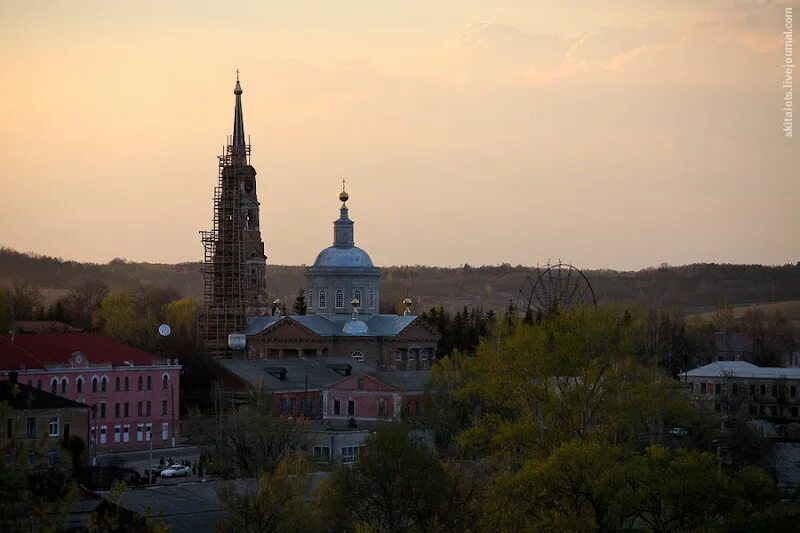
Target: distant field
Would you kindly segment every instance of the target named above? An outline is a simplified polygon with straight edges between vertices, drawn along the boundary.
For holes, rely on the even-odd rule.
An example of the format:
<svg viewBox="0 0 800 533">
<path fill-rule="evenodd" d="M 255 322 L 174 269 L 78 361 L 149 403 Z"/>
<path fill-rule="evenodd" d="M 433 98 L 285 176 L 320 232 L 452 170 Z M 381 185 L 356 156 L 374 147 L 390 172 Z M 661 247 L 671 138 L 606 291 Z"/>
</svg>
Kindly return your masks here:
<svg viewBox="0 0 800 533">
<path fill-rule="evenodd" d="M 795 326 L 800 327 L 800 300 L 790 300 L 777 302 L 750 304 L 731 305 L 733 316 L 738 319 L 743 317 L 748 310 L 758 310 L 767 315 L 771 315 L 777 312 L 782 314 Z M 716 313 L 715 309 L 703 312 L 697 313 L 690 315 L 702 318 L 711 318 Z"/>
</svg>

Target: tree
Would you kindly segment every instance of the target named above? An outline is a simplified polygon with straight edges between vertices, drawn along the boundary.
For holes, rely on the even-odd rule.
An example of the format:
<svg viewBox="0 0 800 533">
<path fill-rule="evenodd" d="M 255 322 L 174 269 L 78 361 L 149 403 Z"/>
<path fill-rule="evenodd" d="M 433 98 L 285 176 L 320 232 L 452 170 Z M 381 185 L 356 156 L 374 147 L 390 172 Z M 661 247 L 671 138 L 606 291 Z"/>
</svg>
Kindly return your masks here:
<svg viewBox="0 0 800 533">
<path fill-rule="evenodd" d="M 316 506 L 306 505 L 306 499 L 311 491 L 311 486 L 313 467 L 307 454 L 298 453 L 285 457 L 278 465 L 273 473 L 264 473 L 254 481 L 249 479 L 227 482 L 221 485 L 217 492 L 225 516 L 214 528 L 218 531 L 234 531 L 246 533 L 270 533 L 304 531 L 324 531 Z"/>
<path fill-rule="evenodd" d="M 361 449 L 353 467 L 342 467 L 335 471 L 322 496 L 326 516 L 334 530 L 366 530 L 378 532 L 417 531 L 466 531 L 474 521 L 472 500 L 475 486 L 456 464 L 442 463 L 433 451 L 423 445 L 414 442 L 408 427 L 402 424 L 386 424 L 378 427 L 375 435 L 369 439 Z"/>
<path fill-rule="evenodd" d="M 88 330 L 92 328 L 92 318 L 95 311 L 100 308 L 102 301 L 109 293 L 108 287 L 104 282 L 97 280 L 88 280 L 83 282 L 69 292 L 69 293 L 63 300 L 64 309 L 69 318 L 72 325 L 78 327 Z"/>
<path fill-rule="evenodd" d="M 0 334 L 3 335 L 7 334 L 11 329 L 13 321 L 13 309 L 11 304 L 9 295 L 7 290 L 0 288 Z"/>
<path fill-rule="evenodd" d="M 305 295 L 305 291 L 301 288 L 299 291 L 292 308 L 292 314 L 297 315 L 305 315 L 307 311 L 307 307 Z"/>
<path fill-rule="evenodd" d="M 40 289 L 23 282 L 24 283 L 14 283 L 8 296 L 11 305 L 13 316 L 15 320 L 37 320 L 44 312 L 44 296 Z"/>
<path fill-rule="evenodd" d="M 141 333 L 143 329 L 143 317 L 138 313 L 133 296 L 130 292 L 119 292 L 110 294 L 103 299 L 99 309 L 93 313 L 93 326 L 105 336 L 122 343 L 134 346 L 138 346 L 141 340 Z"/>
</svg>

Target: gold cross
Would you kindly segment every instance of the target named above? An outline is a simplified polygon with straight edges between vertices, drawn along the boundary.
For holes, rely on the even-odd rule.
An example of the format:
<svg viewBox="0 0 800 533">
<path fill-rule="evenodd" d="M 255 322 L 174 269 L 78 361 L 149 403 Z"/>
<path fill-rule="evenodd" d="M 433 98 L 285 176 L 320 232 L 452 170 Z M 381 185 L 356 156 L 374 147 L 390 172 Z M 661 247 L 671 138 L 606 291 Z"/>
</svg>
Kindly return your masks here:
<svg viewBox="0 0 800 533">
<path fill-rule="evenodd" d="M 239 81 L 239 70 L 237 67 L 236 72 L 236 79 L 238 83 Z"/>
<path fill-rule="evenodd" d="M 344 179 L 342 180 L 343 188 L 343 192 L 345 192 L 345 188 L 346 180 Z"/>
</svg>

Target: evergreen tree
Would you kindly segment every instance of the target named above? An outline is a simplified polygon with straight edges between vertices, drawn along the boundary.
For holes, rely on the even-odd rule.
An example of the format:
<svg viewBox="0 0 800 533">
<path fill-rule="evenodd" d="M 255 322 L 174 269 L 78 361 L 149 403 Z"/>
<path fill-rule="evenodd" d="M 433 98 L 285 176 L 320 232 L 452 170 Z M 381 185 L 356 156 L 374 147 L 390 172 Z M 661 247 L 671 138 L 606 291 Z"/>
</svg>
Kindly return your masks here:
<svg viewBox="0 0 800 533">
<path fill-rule="evenodd" d="M 292 314 L 297 315 L 305 315 L 307 312 L 307 305 L 305 296 L 305 292 L 301 287 L 294 302 L 292 310 Z"/>
</svg>

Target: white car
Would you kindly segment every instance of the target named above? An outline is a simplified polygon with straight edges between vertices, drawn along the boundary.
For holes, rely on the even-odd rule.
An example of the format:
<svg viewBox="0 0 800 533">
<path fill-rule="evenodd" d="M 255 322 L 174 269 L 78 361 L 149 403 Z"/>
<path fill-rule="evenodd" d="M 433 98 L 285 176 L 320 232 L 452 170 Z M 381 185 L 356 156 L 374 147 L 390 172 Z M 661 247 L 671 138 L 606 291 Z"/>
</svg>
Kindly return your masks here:
<svg viewBox="0 0 800 533">
<path fill-rule="evenodd" d="M 192 469 L 188 466 L 182 465 L 172 465 L 165 469 L 161 473 L 161 477 L 166 478 L 188 476 Z"/>
</svg>

